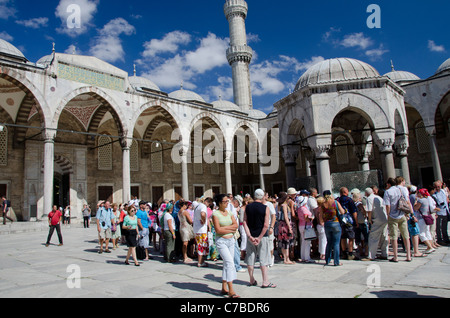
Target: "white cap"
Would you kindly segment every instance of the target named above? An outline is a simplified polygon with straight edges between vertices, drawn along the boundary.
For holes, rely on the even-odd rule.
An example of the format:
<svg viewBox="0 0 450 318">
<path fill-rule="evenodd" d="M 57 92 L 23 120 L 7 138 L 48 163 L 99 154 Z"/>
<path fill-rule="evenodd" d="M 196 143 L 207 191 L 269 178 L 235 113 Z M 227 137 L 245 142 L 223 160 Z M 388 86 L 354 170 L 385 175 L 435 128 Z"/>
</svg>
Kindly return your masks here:
<svg viewBox="0 0 450 318">
<path fill-rule="evenodd" d="M 255 192 L 254 196 L 255 200 L 260 200 L 264 198 L 265 194 L 265 192 L 261 189 L 257 189 Z"/>
</svg>

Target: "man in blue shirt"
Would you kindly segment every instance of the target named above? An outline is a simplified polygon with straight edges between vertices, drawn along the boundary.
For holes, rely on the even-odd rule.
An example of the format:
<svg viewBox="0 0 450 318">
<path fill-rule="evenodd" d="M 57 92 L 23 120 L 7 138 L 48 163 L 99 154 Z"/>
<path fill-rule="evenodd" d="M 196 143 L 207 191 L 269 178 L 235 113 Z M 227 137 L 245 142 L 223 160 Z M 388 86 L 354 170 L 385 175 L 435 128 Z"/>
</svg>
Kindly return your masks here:
<svg viewBox="0 0 450 318">
<path fill-rule="evenodd" d="M 450 242 L 448 234 L 448 228 L 449 206 L 449 199 L 446 193 L 442 188 L 442 181 L 438 181 L 434 182 L 435 193 L 432 196 L 436 203 L 436 207 L 440 209 L 437 213 L 436 227 L 437 243 L 441 245 L 450 245 Z"/>
<path fill-rule="evenodd" d="M 343 252 L 347 254 L 347 260 L 353 260 L 356 258 L 353 254 L 353 248 L 355 237 L 355 232 L 354 227 L 356 223 L 355 221 L 357 217 L 357 209 L 355 204 L 353 200 L 349 196 L 349 191 L 346 187 L 340 188 L 340 197 L 336 199 L 341 205 L 350 215 L 353 222 L 353 226 L 349 227 L 341 224 L 342 231 L 341 242 L 341 247 Z"/>
<path fill-rule="evenodd" d="M 114 221 L 114 216 L 112 210 L 110 206 L 110 202 L 106 201 L 103 206 L 100 206 L 98 210 L 96 215 L 97 225 L 99 236 L 100 247 L 99 254 L 103 253 L 103 243 L 105 243 L 105 253 L 110 253 L 109 246 L 109 242 L 112 236 L 111 228 Z"/>
<path fill-rule="evenodd" d="M 148 251 L 149 245 L 149 218 L 148 214 L 145 210 L 145 208 L 147 204 L 148 203 L 144 201 L 140 201 L 139 204 L 139 209 L 136 214 L 136 215 L 138 219 L 139 237 L 139 246 L 145 249 L 145 256 L 144 261 L 148 261 L 149 259 Z"/>
</svg>

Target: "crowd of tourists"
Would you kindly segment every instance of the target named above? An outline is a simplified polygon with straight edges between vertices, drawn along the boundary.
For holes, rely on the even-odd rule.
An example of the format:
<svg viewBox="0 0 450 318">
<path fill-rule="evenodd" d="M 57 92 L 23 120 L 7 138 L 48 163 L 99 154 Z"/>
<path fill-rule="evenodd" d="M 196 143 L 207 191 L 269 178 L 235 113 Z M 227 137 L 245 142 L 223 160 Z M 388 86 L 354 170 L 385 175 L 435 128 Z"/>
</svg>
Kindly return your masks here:
<svg viewBox="0 0 450 318">
<path fill-rule="evenodd" d="M 203 268 L 219 259 L 223 260 L 222 294 L 237 298 L 232 282 L 236 279 L 236 273 L 248 271 L 251 286 L 259 285 L 254 276 L 254 263 L 259 260 L 262 276 L 261 288 L 273 288 L 277 287 L 268 279 L 268 269 L 276 263 L 291 265 L 298 263 L 320 263 L 330 266 L 343 266 L 341 259 L 367 261 L 384 260 L 399 262 L 399 243 L 403 248 L 408 263 L 415 257 L 425 257 L 440 247 L 450 245 L 447 229 L 449 214 L 449 190 L 442 181 L 436 181 L 431 187 L 418 189 L 414 186 L 406 186 L 402 177 L 388 179 L 383 190 L 375 186 L 369 187 L 364 190 L 341 188 L 338 195 L 329 191 L 319 194 L 315 188 L 299 191 L 293 188 L 272 196 L 260 188 L 252 195 L 221 194 L 214 197 L 202 197 L 192 201 L 181 199 L 177 201 L 165 200 L 159 204 L 147 202 L 136 198 L 125 204 L 118 204 L 102 201 L 98 203 L 95 220 L 100 242 L 99 253 L 110 253 L 121 245 L 127 245 L 128 249 L 125 264 L 138 266 L 160 253 L 167 263 L 179 261 Z M 83 210 L 85 228 L 89 227 L 90 211 L 86 205 Z M 246 270 L 241 266 L 242 260 L 247 266 Z"/>
</svg>

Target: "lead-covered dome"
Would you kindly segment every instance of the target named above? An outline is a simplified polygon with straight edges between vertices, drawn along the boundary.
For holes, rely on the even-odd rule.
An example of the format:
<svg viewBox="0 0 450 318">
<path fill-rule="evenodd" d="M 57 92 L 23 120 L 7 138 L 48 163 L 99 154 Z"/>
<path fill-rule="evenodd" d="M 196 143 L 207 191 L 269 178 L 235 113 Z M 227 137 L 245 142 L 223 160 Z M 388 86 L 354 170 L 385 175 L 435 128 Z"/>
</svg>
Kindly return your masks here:
<svg viewBox="0 0 450 318">
<path fill-rule="evenodd" d="M 229 101 L 224 100 L 220 99 L 220 100 L 213 102 L 212 104 L 214 108 L 219 110 L 226 111 L 235 111 L 242 112 L 242 111 L 239 106 Z"/>
<path fill-rule="evenodd" d="M 325 84 L 334 82 L 354 80 L 380 77 L 380 75 L 376 69 L 364 62 L 355 59 L 347 58 L 336 58 L 334 59 L 329 59 L 316 64 L 310 68 L 302 75 L 297 83 L 295 90 L 297 91 L 304 87 L 311 85 Z"/>
<path fill-rule="evenodd" d="M 180 90 L 173 92 L 169 94 L 169 97 L 180 100 L 188 102 L 197 102 L 206 103 L 204 99 L 201 96 L 194 92 L 189 90 L 180 89 Z"/>
<path fill-rule="evenodd" d="M 448 59 L 442 64 L 441 65 L 436 72 L 436 74 L 442 73 L 442 72 L 446 71 L 450 71 L 450 58 Z"/>
<path fill-rule="evenodd" d="M 398 83 L 408 82 L 417 81 L 421 79 L 416 75 L 412 73 L 405 71 L 394 71 L 396 70 L 393 71 L 383 75 L 391 79 L 393 82 Z"/>
<path fill-rule="evenodd" d="M 160 88 L 154 83 L 150 80 L 146 78 L 139 76 L 130 76 L 129 79 L 130 85 L 135 89 L 143 90 L 147 89 L 155 91 L 160 91 Z"/>
<path fill-rule="evenodd" d="M 2 39 L 0 39 L 0 55 L 6 56 L 7 57 L 19 59 L 24 61 L 28 61 L 27 60 L 21 51 L 15 47 L 15 46 L 8 42 Z"/>
</svg>

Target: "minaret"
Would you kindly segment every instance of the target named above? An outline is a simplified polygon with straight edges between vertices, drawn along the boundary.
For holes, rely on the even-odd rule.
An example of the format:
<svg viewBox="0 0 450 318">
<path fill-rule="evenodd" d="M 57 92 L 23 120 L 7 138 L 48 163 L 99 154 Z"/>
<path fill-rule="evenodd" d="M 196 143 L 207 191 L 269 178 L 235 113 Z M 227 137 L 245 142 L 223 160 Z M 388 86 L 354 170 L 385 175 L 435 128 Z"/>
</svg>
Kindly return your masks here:
<svg viewBox="0 0 450 318">
<path fill-rule="evenodd" d="M 247 44 L 247 37 L 245 24 L 245 20 L 247 16 L 248 8 L 246 1 L 242 0 L 226 0 L 224 7 L 225 15 L 229 23 L 230 31 L 230 47 L 227 51 L 227 59 L 232 68 L 233 87 L 235 104 L 239 106 L 244 111 L 253 109 L 250 81 L 250 76 L 249 65 L 252 59 L 253 53 L 252 49 Z"/>
</svg>

